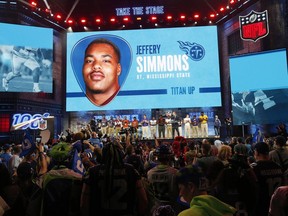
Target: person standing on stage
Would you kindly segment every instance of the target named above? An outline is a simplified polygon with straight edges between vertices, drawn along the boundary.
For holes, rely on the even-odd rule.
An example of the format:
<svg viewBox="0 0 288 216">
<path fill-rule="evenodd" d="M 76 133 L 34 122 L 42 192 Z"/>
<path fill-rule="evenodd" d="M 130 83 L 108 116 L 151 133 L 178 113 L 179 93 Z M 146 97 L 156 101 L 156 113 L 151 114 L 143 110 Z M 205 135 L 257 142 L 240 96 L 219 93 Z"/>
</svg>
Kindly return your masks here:
<svg viewBox="0 0 288 216">
<path fill-rule="evenodd" d="M 108 134 L 109 136 L 113 136 L 114 134 L 114 121 L 113 116 L 110 116 L 110 118 L 107 123 L 108 125 Z"/>
<path fill-rule="evenodd" d="M 152 120 L 151 118 L 149 122 L 150 126 L 150 134 L 151 138 L 155 137 L 156 135 L 157 121 L 154 116 L 153 118 L 152 116 Z"/>
<path fill-rule="evenodd" d="M 129 129 L 130 123 L 130 122 L 127 118 L 127 116 L 124 116 L 124 118 L 122 122 L 122 125 L 123 129 Z"/>
<path fill-rule="evenodd" d="M 132 128 L 133 132 L 132 130 L 133 134 L 137 137 L 135 138 L 138 138 L 138 132 L 139 122 L 137 118 L 135 117 L 133 117 L 133 119 L 131 123 Z"/>
<path fill-rule="evenodd" d="M 200 116 L 199 117 L 200 126 L 201 130 L 201 136 L 204 137 L 208 137 L 208 116 L 202 111 Z"/>
<path fill-rule="evenodd" d="M 106 115 L 103 115 L 101 121 L 101 131 L 103 135 L 107 134 L 108 132 L 108 121 L 105 116 Z"/>
<path fill-rule="evenodd" d="M 166 124 L 166 134 L 167 138 L 171 139 L 172 137 L 172 124 L 171 113 L 169 112 L 165 115 L 167 116 L 165 120 Z"/>
<path fill-rule="evenodd" d="M 143 116 L 142 122 L 141 120 L 142 130 L 142 139 L 148 139 L 149 135 L 148 132 L 149 132 L 148 128 L 149 130 L 149 119 L 148 121 L 147 117 L 145 113 Z"/>
<path fill-rule="evenodd" d="M 231 137 L 232 135 L 232 121 L 231 117 L 226 117 L 228 118 L 225 118 L 226 131 L 226 135 L 227 137 Z"/>
<path fill-rule="evenodd" d="M 175 131 L 176 131 L 178 136 L 180 136 L 179 129 L 179 122 L 181 122 L 180 118 L 178 117 L 176 112 L 174 110 L 172 113 L 172 118 L 171 116 L 172 122 L 172 137 L 174 140 L 175 136 Z"/>
<path fill-rule="evenodd" d="M 120 131 L 121 131 L 122 125 L 122 121 L 120 117 L 121 116 L 117 116 L 115 120 L 114 121 L 115 132 L 116 136 L 118 136 Z"/>
<path fill-rule="evenodd" d="M 184 123 L 185 137 L 186 138 L 191 138 L 191 120 L 189 115 L 188 113 L 184 119 L 183 118 Z"/>
<path fill-rule="evenodd" d="M 220 134 L 221 122 L 219 118 L 218 119 L 218 115 L 215 115 L 214 124 L 215 138 L 220 138 Z"/>
<path fill-rule="evenodd" d="M 162 135 L 162 138 L 165 138 L 165 124 L 166 124 L 165 120 L 162 115 L 160 115 L 157 122 L 158 126 L 158 135 L 160 139 Z"/>
<path fill-rule="evenodd" d="M 196 116 L 197 115 L 193 115 L 192 120 L 191 118 L 192 132 L 192 138 L 196 138 L 199 137 L 199 121 Z"/>
</svg>

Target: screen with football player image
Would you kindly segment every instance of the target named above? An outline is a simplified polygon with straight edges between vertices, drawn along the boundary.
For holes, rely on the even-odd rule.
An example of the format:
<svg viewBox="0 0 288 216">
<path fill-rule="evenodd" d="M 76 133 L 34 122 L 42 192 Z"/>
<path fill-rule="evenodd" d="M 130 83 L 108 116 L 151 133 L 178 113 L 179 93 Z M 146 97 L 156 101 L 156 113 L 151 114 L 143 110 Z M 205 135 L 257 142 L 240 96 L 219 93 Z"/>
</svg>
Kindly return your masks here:
<svg viewBox="0 0 288 216">
<path fill-rule="evenodd" d="M 0 92 L 39 92 L 52 93 L 53 89 L 52 87 L 53 83 L 52 65 L 53 59 L 53 30 L 50 28 L 45 28 L 21 25 L 9 24 L 0 23 L 0 66 L 1 84 Z M 21 37 L 19 34 L 21 31 Z"/>
<path fill-rule="evenodd" d="M 281 50 L 276 50 L 232 57 L 230 59 L 231 90 L 233 117 L 233 125 L 252 124 L 270 124 L 284 122 L 288 122 L 288 77 L 287 64 L 286 49 Z"/>
<path fill-rule="evenodd" d="M 221 93 L 218 49 L 217 26 L 206 26 L 204 27 L 193 27 L 161 29 L 157 29 L 93 32 L 67 32 L 67 66 L 66 111 L 107 110 L 169 108 L 221 107 Z"/>
</svg>

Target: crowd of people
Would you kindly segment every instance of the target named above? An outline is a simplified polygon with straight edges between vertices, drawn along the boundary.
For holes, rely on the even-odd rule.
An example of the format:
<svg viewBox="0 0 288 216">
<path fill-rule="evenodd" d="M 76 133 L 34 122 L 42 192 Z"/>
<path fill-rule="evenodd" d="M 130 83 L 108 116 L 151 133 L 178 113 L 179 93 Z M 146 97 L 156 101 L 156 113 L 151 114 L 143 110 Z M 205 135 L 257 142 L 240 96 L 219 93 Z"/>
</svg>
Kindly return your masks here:
<svg viewBox="0 0 288 216">
<path fill-rule="evenodd" d="M 8 216 L 13 215 L 103 215 L 168 216 L 205 215 L 215 216 L 220 215 L 279 216 L 288 214 L 287 202 L 288 188 L 287 181 L 288 153 L 286 137 L 280 135 L 268 137 L 253 143 L 253 137 L 232 137 L 228 143 L 216 138 L 201 138 L 189 139 L 176 135 L 172 141 L 155 138 L 151 140 L 145 140 L 134 136 L 132 130 L 124 130 L 122 125 L 119 136 L 110 136 L 90 127 L 74 133 L 67 129 L 67 135 L 61 135 L 57 141 L 44 143 L 39 140 L 34 143 L 28 131 L 24 134 L 24 144 L 15 145 L 7 144 L 3 145 L 0 157 L 0 215 Z"/>
</svg>

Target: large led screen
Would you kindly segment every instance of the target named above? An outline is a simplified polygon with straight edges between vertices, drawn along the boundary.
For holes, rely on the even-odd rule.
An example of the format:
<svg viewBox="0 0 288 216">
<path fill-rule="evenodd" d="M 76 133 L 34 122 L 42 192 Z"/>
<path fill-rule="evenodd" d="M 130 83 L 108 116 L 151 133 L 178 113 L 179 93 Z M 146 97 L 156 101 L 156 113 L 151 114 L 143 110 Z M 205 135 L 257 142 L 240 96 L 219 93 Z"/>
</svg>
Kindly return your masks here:
<svg viewBox="0 0 288 216">
<path fill-rule="evenodd" d="M 277 50 L 233 57 L 230 58 L 231 91 L 232 100 L 233 120 L 234 125 L 249 124 L 277 124 L 288 121 L 288 82 L 287 63 L 286 50 Z"/>
<path fill-rule="evenodd" d="M 212 26 L 194 27 L 142 30 L 126 30 L 120 31 L 67 33 L 67 90 L 66 107 L 67 111 L 106 110 L 176 108 L 205 107 L 214 107 L 221 106 L 221 95 L 218 50 L 217 27 Z"/>
<path fill-rule="evenodd" d="M 52 84 L 53 76 L 52 72 L 53 52 L 53 30 L 50 28 L 45 28 L 21 25 L 0 23 L 0 65 L 1 85 L 0 92 L 41 92 L 52 93 Z"/>
</svg>

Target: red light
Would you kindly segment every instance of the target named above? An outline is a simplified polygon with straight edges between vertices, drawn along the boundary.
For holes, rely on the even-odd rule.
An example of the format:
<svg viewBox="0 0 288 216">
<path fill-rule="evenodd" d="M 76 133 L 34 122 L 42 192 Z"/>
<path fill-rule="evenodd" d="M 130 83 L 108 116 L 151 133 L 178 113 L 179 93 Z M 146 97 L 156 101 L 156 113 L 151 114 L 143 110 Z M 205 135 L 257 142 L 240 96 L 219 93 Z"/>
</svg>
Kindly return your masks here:
<svg viewBox="0 0 288 216">
<path fill-rule="evenodd" d="M 32 6 L 36 7 L 37 5 L 37 3 L 33 1 L 31 3 Z"/>
<path fill-rule="evenodd" d="M 95 23 L 100 23 L 101 21 L 100 17 L 99 19 L 98 17 L 95 21 L 97 22 Z"/>
<path fill-rule="evenodd" d="M 115 22 L 117 20 L 115 18 L 111 18 L 110 20 L 111 22 Z"/>
<path fill-rule="evenodd" d="M 157 17 L 154 16 L 150 18 L 153 20 L 157 20 Z"/>
<path fill-rule="evenodd" d="M 230 0 L 230 4 L 236 3 L 235 2 L 235 0 Z"/>
<path fill-rule="evenodd" d="M 73 22 L 73 20 L 69 19 L 67 22 L 67 23 L 72 24 Z"/>
<path fill-rule="evenodd" d="M 195 14 L 194 17 L 195 18 L 199 18 L 201 16 L 199 14 Z"/>
<path fill-rule="evenodd" d="M 181 15 L 180 18 L 181 20 L 182 18 L 182 20 L 186 18 L 186 16 L 185 15 Z"/>
<path fill-rule="evenodd" d="M 225 10 L 224 6 L 223 8 L 222 6 L 220 9 L 221 12 Z"/>
<path fill-rule="evenodd" d="M 215 14 L 210 14 L 210 18 L 214 18 L 215 16 Z"/>
<path fill-rule="evenodd" d="M 61 19 L 63 17 L 59 14 L 57 14 L 56 17 L 57 19 Z"/>
<path fill-rule="evenodd" d="M 84 24 L 85 22 L 86 24 L 86 19 L 81 19 L 80 22 Z"/>
<path fill-rule="evenodd" d="M 130 20 L 129 19 L 128 17 L 124 17 L 126 18 L 122 18 L 124 19 L 122 20 L 126 22 Z"/>
<path fill-rule="evenodd" d="M 169 15 L 168 17 L 167 15 L 167 20 L 171 20 L 172 18 L 173 17 Z"/>
<path fill-rule="evenodd" d="M 10 123 L 11 125 L 10 119 L 10 115 L 8 114 L 0 114 L 0 132 L 4 133 L 2 132 L 6 133 L 10 131 Z"/>
</svg>

